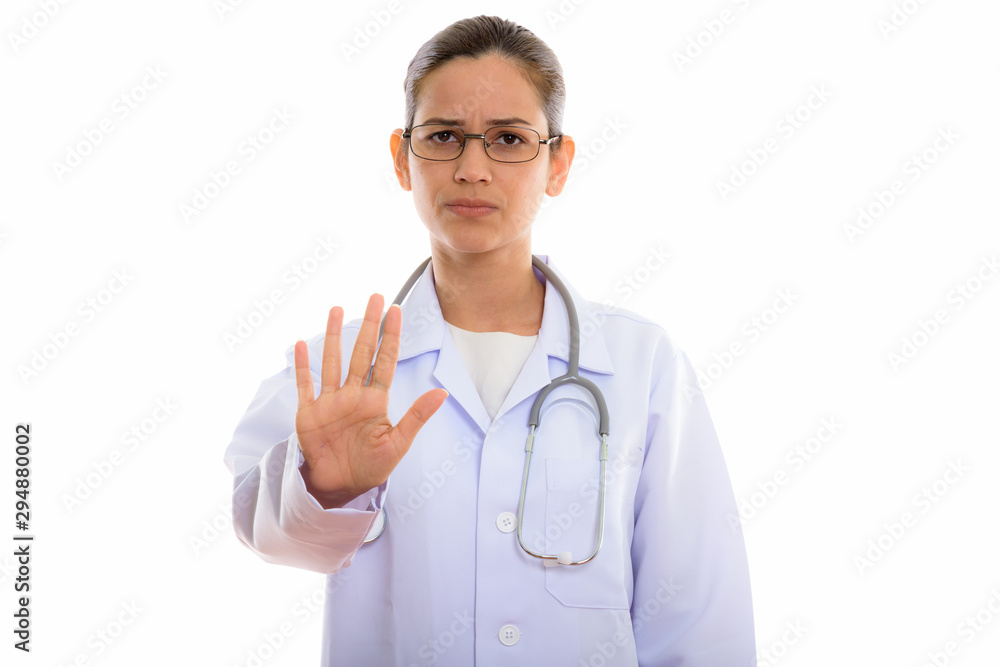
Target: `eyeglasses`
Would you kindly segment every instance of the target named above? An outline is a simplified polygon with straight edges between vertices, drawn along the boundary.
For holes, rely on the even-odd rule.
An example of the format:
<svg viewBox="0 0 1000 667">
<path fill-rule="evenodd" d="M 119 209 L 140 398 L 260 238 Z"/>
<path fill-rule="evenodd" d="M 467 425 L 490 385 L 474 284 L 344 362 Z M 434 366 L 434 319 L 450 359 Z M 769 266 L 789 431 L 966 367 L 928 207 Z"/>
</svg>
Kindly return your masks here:
<svg viewBox="0 0 1000 667">
<path fill-rule="evenodd" d="M 402 138 L 410 138 L 410 148 L 414 155 L 423 159 L 437 161 L 447 161 L 457 159 L 464 150 L 468 139 L 483 139 L 486 155 L 495 161 L 506 163 L 514 163 L 531 161 L 538 155 L 542 144 L 548 145 L 559 140 L 561 135 L 542 140 L 538 132 L 530 128 L 511 126 L 498 126 L 491 128 L 484 134 L 465 133 L 459 126 L 440 124 L 426 124 L 417 126 L 402 134 Z"/>
</svg>

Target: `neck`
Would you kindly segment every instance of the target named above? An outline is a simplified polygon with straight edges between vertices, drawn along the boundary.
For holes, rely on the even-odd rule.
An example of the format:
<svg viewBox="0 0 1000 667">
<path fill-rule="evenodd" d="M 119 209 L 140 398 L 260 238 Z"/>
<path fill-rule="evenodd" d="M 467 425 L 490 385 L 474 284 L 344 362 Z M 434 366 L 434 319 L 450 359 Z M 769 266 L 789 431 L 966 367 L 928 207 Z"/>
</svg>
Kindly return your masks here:
<svg viewBox="0 0 1000 667">
<path fill-rule="evenodd" d="M 432 263 L 435 286 L 443 317 L 449 323 L 459 328 L 475 332 L 506 332 L 521 335 L 536 335 L 541 325 L 545 287 L 535 277 L 530 251 L 509 252 L 499 249 L 486 253 L 454 253 L 432 247 Z"/>
</svg>

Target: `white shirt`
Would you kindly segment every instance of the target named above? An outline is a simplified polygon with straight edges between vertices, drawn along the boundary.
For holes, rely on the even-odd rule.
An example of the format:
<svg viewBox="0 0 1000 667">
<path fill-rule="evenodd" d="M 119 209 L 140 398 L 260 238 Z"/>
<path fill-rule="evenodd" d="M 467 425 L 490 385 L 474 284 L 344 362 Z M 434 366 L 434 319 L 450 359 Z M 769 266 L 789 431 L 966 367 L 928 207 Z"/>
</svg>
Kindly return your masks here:
<svg viewBox="0 0 1000 667">
<path fill-rule="evenodd" d="M 537 339 L 537 335 L 525 336 L 504 332 L 470 332 L 446 322 L 448 329 L 491 420 L 495 417 L 530 353 Z"/>
<path fill-rule="evenodd" d="M 224 460 L 234 476 L 234 527 L 239 539 L 267 561 L 327 573 L 322 665 L 538 665 L 576 667 L 584 665 L 676 665 L 710 667 L 754 664 L 755 652 L 749 573 L 737 508 L 718 440 L 691 364 L 659 326 L 631 312 L 586 302 L 570 287 L 581 321 L 580 372 L 600 387 L 608 403 L 610 428 L 604 541 L 597 558 L 579 566 L 546 567 L 519 548 L 514 527 L 524 462 L 527 415 L 537 391 L 567 370 L 568 320 L 560 293 L 547 285 L 539 337 L 495 417 L 491 420 L 441 316 L 429 266 L 402 307 L 403 331 L 399 359 L 389 398 L 389 417 L 395 424 L 416 398 L 434 385 L 449 390 L 449 398 L 423 428 L 389 480 L 343 508 L 324 510 L 305 489 L 294 423 L 297 401 L 292 347 L 287 351 L 288 367 L 262 383 L 228 446 Z M 531 548 L 582 554 L 592 551 L 596 532 L 599 442 L 590 396 L 573 386 L 554 391 L 546 402 L 535 443 L 524 513 L 523 536 Z M 319 386 L 323 333 L 307 341 L 316 390 Z M 382 507 L 389 521 L 384 533 L 371 544 L 361 544 Z M 342 354 L 349 359 L 361 320 L 343 327 Z"/>
</svg>

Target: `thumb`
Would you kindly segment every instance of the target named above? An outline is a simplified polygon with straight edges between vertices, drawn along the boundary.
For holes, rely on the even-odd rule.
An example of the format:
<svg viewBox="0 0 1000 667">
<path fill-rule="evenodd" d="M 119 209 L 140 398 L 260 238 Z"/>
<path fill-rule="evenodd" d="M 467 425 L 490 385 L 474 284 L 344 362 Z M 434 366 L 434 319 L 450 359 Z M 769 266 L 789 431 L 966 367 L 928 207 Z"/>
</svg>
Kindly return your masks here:
<svg viewBox="0 0 1000 667">
<path fill-rule="evenodd" d="M 408 447 L 415 438 L 419 430 L 440 407 L 449 395 L 447 391 L 442 388 L 435 388 L 418 397 L 397 424 L 394 431 L 398 436 Z"/>
</svg>

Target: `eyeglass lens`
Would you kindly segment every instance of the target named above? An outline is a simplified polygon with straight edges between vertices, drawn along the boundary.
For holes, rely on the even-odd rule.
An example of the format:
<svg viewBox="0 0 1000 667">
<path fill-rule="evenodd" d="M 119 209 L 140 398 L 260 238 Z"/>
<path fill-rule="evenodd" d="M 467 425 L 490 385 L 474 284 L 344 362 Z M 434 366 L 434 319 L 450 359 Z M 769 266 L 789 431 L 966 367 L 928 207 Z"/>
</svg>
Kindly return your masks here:
<svg viewBox="0 0 1000 667">
<path fill-rule="evenodd" d="M 531 160 L 538 154 L 540 135 L 533 130 L 519 127 L 499 126 L 488 129 L 485 134 L 486 150 L 489 156 L 495 160 L 503 162 L 518 162 Z M 459 127 L 448 125 L 422 125 L 411 129 L 411 144 L 413 152 L 419 157 L 434 160 L 448 160 L 456 158 L 462 151 L 465 135 Z"/>
</svg>

